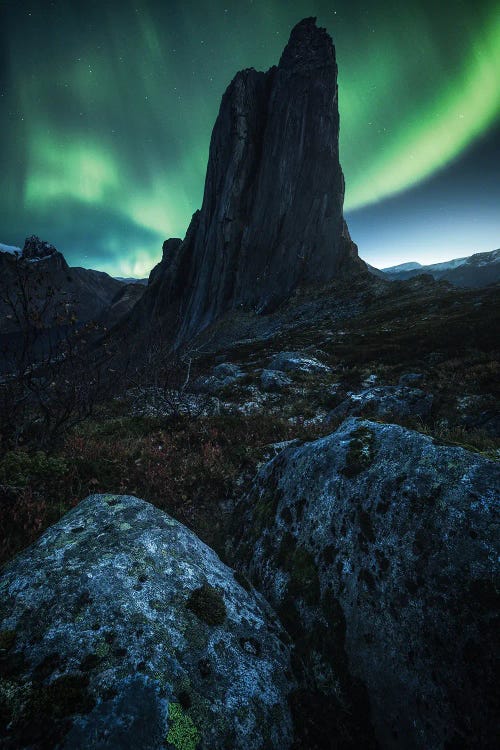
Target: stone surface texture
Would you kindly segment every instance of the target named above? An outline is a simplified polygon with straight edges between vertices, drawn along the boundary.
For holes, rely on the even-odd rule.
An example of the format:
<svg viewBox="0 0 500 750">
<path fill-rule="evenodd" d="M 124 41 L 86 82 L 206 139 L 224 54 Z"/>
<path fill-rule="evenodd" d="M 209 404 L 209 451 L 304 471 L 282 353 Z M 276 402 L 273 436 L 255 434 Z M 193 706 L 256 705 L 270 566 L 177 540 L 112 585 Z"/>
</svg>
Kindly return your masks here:
<svg viewBox="0 0 500 750">
<path fill-rule="evenodd" d="M 131 496 L 90 496 L 43 535 L 39 541 L 8 564 L 0 578 L 0 726 L 1 746 L 9 749 L 59 747 L 71 750 L 134 748 L 190 750 L 221 748 L 249 748 L 290 747 L 291 726 L 286 694 L 290 691 L 289 650 L 280 625 L 259 594 L 243 589 L 217 555 L 185 527 L 151 505 Z"/>
<path fill-rule="evenodd" d="M 433 395 L 418 388 L 401 385 L 397 386 L 375 386 L 359 392 L 352 392 L 330 413 L 330 417 L 335 419 L 358 415 L 371 416 L 387 420 L 391 417 L 402 419 L 410 417 L 424 419 L 430 417 L 433 401 Z"/>
<path fill-rule="evenodd" d="M 310 443 L 287 448 L 261 469 L 254 487 L 237 514 L 240 540 L 237 550 L 248 574 L 280 615 L 296 644 L 295 663 L 304 669 L 304 684 L 317 688 L 318 726 L 337 713 L 341 718 L 331 726 L 332 733 L 348 726 L 352 715 L 360 728 L 365 710 L 367 733 L 361 745 L 370 747 L 369 725 L 373 727 L 380 748 L 407 748 L 492 747 L 498 706 L 495 672 L 495 654 L 498 648 L 498 503 L 500 491 L 500 466 L 475 453 L 435 442 L 430 438 L 399 426 L 349 418 L 331 435 Z"/>
</svg>

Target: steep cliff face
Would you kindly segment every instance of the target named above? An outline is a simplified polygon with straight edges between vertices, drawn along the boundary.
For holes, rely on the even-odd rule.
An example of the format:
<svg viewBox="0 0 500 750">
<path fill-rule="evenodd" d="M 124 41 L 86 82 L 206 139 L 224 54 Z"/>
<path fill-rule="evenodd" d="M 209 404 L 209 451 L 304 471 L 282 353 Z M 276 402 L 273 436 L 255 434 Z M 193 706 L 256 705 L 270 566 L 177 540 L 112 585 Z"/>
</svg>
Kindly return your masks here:
<svg viewBox="0 0 500 750">
<path fill-rule="evenodd" d="M 202 208 L 194 215 L 186 237 L 167 263 L 147 304 L 159 314 L 175 309 L 176 342 L 185 341 L 226 312 L 243 307 L 263 312 L 273 309 L 298 287 L 325 282 L 335 278 L 347 268 L 362 267 L 343 218 L 344 181 L 338 154 L 339 119 L 337 93 L 337 69 L 332 41 L 325 30 L 317 27 L 313 17 L 300 22 L 293 30 L 278 66 L 264 73 L 249 69 L 238 73 L 225 92 L 212 135 Z"/>
</svg>

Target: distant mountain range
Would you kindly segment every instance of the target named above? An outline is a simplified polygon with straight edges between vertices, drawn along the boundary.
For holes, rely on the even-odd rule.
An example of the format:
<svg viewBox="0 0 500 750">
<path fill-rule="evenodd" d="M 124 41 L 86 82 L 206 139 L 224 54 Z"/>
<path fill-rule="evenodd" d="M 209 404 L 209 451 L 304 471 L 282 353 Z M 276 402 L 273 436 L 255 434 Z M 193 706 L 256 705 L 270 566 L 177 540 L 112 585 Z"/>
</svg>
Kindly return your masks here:
<svg viewBox="0 0 500 750">
<path fill-rule="evenodd" d="M 38 288 L 40 293 L 49 286 L 55 290 L 56 298 L 54 307 L 63 303 L 66 309 L 70 308 L 76 319 L 81 323 L 92 320 L 102 322 L 110 328 L 130 311 L 141 297 L 148 286 L 148 278 L 112 277 L 104 272 L 78 267 L 70 267 L 60 252 L 51 244 L 33 236 L 27 238 L 23 248 L 0 243 L 0 276 L 4 291 L 12 293 L 16 284 L 16 263 L 20 263 L 28 277 L 38 279 Z M 431 275 L 435 280 L 443 280 L 460 288 L 479 288 L 500 282 L 500 248 L 491 252 L 477 253 L 470 256 L 424 266 L 417 262 L 407 262 L 380 270 L 366 263 L 370 272 L 379 278 L 394 281 L 403 281 L 425 274 Z M 6 302 L 4 293 L 0 299 L 0 334 L 16 331 L 18 327 Z M 169 259 L 172 254 L 171 241 L 167 241 L 169 253 L 164 253 Z M 154 269 L 150 281 L 156 280 Z M 161 263 L 156 269 L 156 276 L 160 271 Z M 181 240 L 174 240 L 179 245 Z"/>
<path fill-rule="evenodd" d="M 126 283 L 116 279 L 103 272 L 79 267 L 70 267 L 61 253 L 52 245 L 34 236 L 26 239 L 23 248 L 0 244 L 0 275 L 2 291 L 0 295 L 0 333 L 13 333 L 19 330 L 19 323 L 12 308 L 13 302 L 19 311 L 21 303 L 22 287 L 28 290 L 31 297 L 31 306 L 42 312 L 41 326 L 48 327 L 59 323 L 62 309 L 66 320 L 71 317 L 79 323 L 90 321 L 100 321 L 109 326 L 113 324 L 134 305 L 145 289 L 140 283 Z M 50 294 L 50 305 L 47 298 Z"/>
<path fill-rule="evenodd" d="M 467 257 L 455 259 L 449 261 L 428 265 L 422 265 L 416 262 L 405 263 L 380 270 L 369 266 L 370 270 L 377 275 L 394 280 L 406 280 L 422 274 L 430 274 L 437 280 L 444 280 L 458 287 L 480 288 L 500 281 L 500 248 L 491 252 L 477 253 Z"/>
<path fill-rule="evenodd" d="M 114 278 L 123 283 L 128 284 L 138 284 L 142 285 L 147 286 L 148 282 L 148 278 L 125 277 L 114 277 Z"/>
</svg>

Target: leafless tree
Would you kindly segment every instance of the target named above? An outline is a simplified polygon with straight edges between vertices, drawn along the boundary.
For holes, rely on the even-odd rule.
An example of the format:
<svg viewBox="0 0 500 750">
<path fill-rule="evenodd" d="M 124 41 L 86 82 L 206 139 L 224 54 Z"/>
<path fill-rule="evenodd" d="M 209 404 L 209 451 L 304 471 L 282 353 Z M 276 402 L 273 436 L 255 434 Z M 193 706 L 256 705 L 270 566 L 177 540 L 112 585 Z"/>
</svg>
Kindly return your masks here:
<svg viewBox="0 0 500 750">
<path fill-rule="evenodd" d="M 54 288 L 44 270 L 31 267 L 19 257 L 10 266 L 12 276 L 2 283 L 1 301 L 7 313 L 2 342 L 2 368 L 0 374 L 0 433 L 3 447 L 16 446 L 20 443 L 33 442 L 43 445 L 53 443 L 64 431 L 91 414 L 97 404 L 109 391 L 114 379 L 110 377 L 114 355 L 109 341 L 103 339 L 100 346 L 96 346 L 96 340 L 102 332 L 98 323 L 78 324 L 73 305 L 60 290 Z"/>
<path fill-rule="evenodd" d="M 180 350 L 172 350 L 171 328 L 163 321 L 158 320 L 151 327 L 147 342 L 143 342 L 141 355 L 136 366 L 128 368 L 127 381 L 129 385 L 128 394 L 134 411 L 171 418 L 182 417 L 195 418 L 207 413 L 208 409 L 213 408 L 212 399 L 205 394 L 197 392 L 195 386 L 201 350 L 192 343 Z"/>
</svg>

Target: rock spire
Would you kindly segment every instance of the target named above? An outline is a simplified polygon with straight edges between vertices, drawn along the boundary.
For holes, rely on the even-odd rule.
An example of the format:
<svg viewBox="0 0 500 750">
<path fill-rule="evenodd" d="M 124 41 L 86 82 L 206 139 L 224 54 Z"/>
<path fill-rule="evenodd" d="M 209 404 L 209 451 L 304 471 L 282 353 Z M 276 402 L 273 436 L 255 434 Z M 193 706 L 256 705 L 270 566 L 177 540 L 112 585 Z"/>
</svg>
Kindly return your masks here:
<svg viewBox="0 0 500 750">
<path fill-rule="evenodd" d="M 212 135 L 202 208 L 194 214 L 185 239 L 162 263 L 162 272 L 153 274 L 155 282 L 144 299 L 145 304 L 162 316 L 170 310 L 176 344 L 184 342 L 229 311 L 244 308 L 260 312 L 271 311 L 300 287 L 326 283 L 349 271 L 360 273 L 361 265 L 343 217 L 344 179 L 339 160 L 339 125 L 337 71 L 334 46 L 326 30 L 318 27 L 314 18 L 306 18 L 295 26 L 278 65 L 265 73 L 249 69 L 238 72 L 224 94 Z"/>
</svg>

